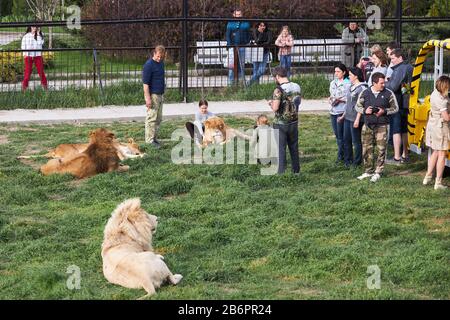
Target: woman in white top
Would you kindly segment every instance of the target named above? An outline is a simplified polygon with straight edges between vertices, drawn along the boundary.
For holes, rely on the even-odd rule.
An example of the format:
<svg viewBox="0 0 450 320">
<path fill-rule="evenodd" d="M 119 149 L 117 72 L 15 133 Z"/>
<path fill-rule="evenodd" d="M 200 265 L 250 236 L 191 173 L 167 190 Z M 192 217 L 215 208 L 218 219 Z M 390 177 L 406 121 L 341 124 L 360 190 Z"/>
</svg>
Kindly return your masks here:
<svg viewBox="0 0 450 320">
<path fill-rule="evenodd" d="M 33 63 L 35 65 L 41 80 L 41 83 L 44 89 L 47 90 L 47 80 L 44 71 L 44 66 L 41 52 L 44 42 L 43 35 L 39 27 L 33 26 L 29 26 L 26 31 L 26 33 L 22 39 L 21 48 L 23 50 L 24 62 L 24 78 L 22 84 L 22 88 L 24 92 L 28 87 L 29 80 L 32 73 L 33 67 Z"/>
<path fill-rule="evenodd" d="M 336 65 L 334 69 L 335 71 L 335 78 L 330 84 L 330 94 L 329 101 L 331 109 L 330 110 L 330 114 L 332 127 L 335 135 L 338 148 L 337 163 L 344 161 L 344 142 L 343 138 L 344 132 L 344 114 L 347 100 L 347 96 L 349 89 L 350 91 L 351 83 L 348 77 L 348 71 L 345 65 L 341 64 Z"/>
<path fill-rule="evenodd" d="M 449 102 L 450 78 L 447 76 L 441 76 L 436 83 L 435 89 L 431 95 L 430 100 L 431 108 L 426 129 L 426 145 L 432 149 L 432 153 L 428 160 L 428 167 L 426 175 L 423 181 L 424 186 L 428 184 L 433 180 L 433 174 L 436 168 L 436 177 L 434 189 L 436 190 L 448 188 L 442 184 L 442 178 L 445 165 L 445 161 L 449 147 L 450 137 L 450 131 L 449 127 L 450 121 L 450 100 Z"/>
<path fill-rule="evenodd" d="M 214 114 L 208 111 L 208 101 L 204 99 L 199 101 L 199 110 L 195 114 L 195 122 L 186 122 L 185 126 L 189 133 L 192 139 L 194 139 L 195 144 L 199 147 L 201 147 L 204 131 L 204 122 L 208 119 L 215 116 Z"/>
<path fill-rule="evenodd" d="M 374 51 L 371 57 L 371 61 L 374 65 L 374 67 L 369 78 L 367 82 L 369 87 L 373 86 L 372 85 L 372 74 L 374 74 L 378 72 L 384 74 L 382 75 L 386 75 L 388 67 L 388 59 L 385 53 L 384 52 L 379 50 L 380 51 Z"/>
</svg>

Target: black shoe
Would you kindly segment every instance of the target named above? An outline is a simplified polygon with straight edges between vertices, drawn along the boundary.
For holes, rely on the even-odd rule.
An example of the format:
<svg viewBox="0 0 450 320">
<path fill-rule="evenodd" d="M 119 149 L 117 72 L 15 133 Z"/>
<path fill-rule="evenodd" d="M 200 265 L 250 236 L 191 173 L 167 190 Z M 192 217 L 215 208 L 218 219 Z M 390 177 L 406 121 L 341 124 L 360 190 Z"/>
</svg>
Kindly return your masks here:
<svg viewBox="0 0 450 320">
<path fill-rule="evenodd" d="M 402 156 L 400 160 L 400 163 L 405 164 L 403 163 L 408 163 L 410 161 L 409 157 L 404 157 Z"/>
<path fill-rule="evenodd" d="M 152 146 L 157 149 L 160 149 L 161 148 L 161 144 L 156 140 L 154 140 L 149 144 Z"/>
<path fill-rule="evenodd" d="M 387 164 L 392 165 L 397 165 L 397 166 L 401 164 L 401 159 L 397 159 L 393 158 L 392 159 L 388 159 L 384 162 Z"/>
</svg>

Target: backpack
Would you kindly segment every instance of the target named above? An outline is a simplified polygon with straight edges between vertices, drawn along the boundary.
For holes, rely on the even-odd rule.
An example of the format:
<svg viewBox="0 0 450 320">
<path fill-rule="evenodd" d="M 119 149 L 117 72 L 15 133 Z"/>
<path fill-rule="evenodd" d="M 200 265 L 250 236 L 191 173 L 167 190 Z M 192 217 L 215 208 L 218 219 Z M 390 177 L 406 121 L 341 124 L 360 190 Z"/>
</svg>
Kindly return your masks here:
<svg viewBox="0 0 450 320">
<path fill-rule="evenodd" d="M 285 90 L 283 90 L 281 86 L 276 87 L 279 89 L 282 95 L 281 97 L 280 106 L 276 113 L 277 118 L 283 122 L 293 122 L 298 120 L 298 102 L 296 105 L 296 99 L 297 95 L 292 95 L 288 94 Z"/>
</svg>

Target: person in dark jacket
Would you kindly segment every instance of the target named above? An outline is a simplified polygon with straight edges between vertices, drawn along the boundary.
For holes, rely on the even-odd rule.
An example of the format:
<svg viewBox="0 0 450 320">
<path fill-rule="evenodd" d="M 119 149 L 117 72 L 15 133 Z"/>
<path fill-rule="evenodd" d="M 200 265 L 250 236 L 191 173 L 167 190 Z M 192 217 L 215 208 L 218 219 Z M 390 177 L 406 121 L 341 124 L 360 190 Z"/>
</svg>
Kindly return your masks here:
<svg viewBox="0 0 450 320">
<path fill-rule="evenodd" d="M 247 45 L 250 41 L 250 23 L 246 21 L 231 21 L 227 23 L 226 36 L 227 46 L 236 46 Z M 238 56 L 235 58 L 233 53 L 233 59 L 238 59 L 238 77 L 245 80 L 244 75 L 245 53 L 245 47 L 237 49 Z M 229 72 L 229 76 L 230 84 L 234 82 L 234 71 L 233 69 L 234 61 L 229 60 L 229 65 L 230 67 Z M 242 10 L 236 8 L 233 13 L 233 18 L 242 18 Z M 233 52 L 234 48 L 229 48 L 229 51 Z"/>
<path fill-rule="evenodd" d="M 389 115 L 398 112 L 398 105 L 393 92 L 385 87 L 385 76 L 381 73 L 376 72 L 372 77 L 373 83 L 372 87 L 365 89 L 359 96 L 355 108 L 356 111 L 364 116 L 364 123 L 362 131 L 363 151 L 363 156 L 365 172 L 356 179 L 363 180 L 369 177 L 371 182 L 377 182 L 381 177 L 384 170 L 385 158 L 389 120 Z"/>
<path fill-rule="evenodd" d="M 399 106 L 399 112 L 391 116 L 390 125 L 394 149 L 394 157 L 386 162 L 389 164 L 398 164 L 406 162 L 408 159 L 408 152 L 407 121 L 409 110 L 410 85 L 412 80 L 413 66 L 406 61 L 404 61 L 404 52 L 399 48 L 392 50 L 390 58 L 392 63 L 392 74 L 386 85 L 387 88 L 394 92 L 396 98 Z"/>
<path fill-rule="evenodd" d="M 351 21 L 347 27 L 343 30 L 342 37 L 342 41 L 347 44 L 343 46 L 341 56 L 342 63 L 348 67 L 353 67 L 357 65 L 363 55 L 363 47 L 369 40 L 367 35 L 365 31 L 361 28 L 360 28 L 356 22 Z"/>
<path fill-rule="evenodd" d="M 344 149 L 344 162 L 347 167 L 354 166 L 354 167 L 359 166 L 362 162 L 362 145 L 361 134 L 363 121 L 361 121 L 361 114 L 356 111 L 355 107 L 360 94 L 364 90 L 368 87 L 363 78 L 363 74 L 362 70 L 356 67 L 351 67 L 349 70 L 349 78 L 352 85 L 348 91 L 345 111 L 342 117 L 344 118 L 344 133 L 343 137 Z"/>
<path fill-rule="evenodd" d="M 253 74 L 251 79 L 251 83 L 259 83 L 260 76 L 264 75 L 266 69 L 266 65 L 269 59 L 270 48 L 268 46 L 272 44 L 272 32 L 268 28 L 266 22 L 259 22 L 256 29 L 253 30 L 253 38 L 251 42 L 253 44 L 261 46 L 264 46 L 263 53 L 263 57 L 257 56 L 253 64 Z"/>
</svg>

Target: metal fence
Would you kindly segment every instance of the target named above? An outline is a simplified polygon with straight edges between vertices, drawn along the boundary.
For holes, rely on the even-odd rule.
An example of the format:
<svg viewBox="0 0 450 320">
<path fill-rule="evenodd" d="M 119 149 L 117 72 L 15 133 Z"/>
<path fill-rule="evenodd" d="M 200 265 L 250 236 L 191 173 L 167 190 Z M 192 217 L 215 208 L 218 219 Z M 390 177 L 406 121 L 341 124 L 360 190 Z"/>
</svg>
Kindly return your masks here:
<svg viewBox="0 0 450 320">
<path fill-rule="evenodd" d="M 276 27 L 284 24 L 317 26 L 325 24 L 329 25 L 348 22 L 349 17 L 335 18 L 255 18 L 203 17 L 189 15 L 189 1 L 185 0 L 180 5 L 180 16 L 170 18 L 146 17 L 137 19 L 123 18 L 116 20 L 95 20 L 81 21 L 82 28 L 92 26 L 109 26 L 132 30 L 137 26 L 151 30 L 156 27 L 181 34 L 180 42 L 175 45 L 167 47 L 168 55 L 166 62 L 166 84 L 169 89 L 179 90 L 185 101 L 190 90 L 226 87 L 232 83 L 229 78 L 230 69 L 237 69 L 233 57 L 236 53 L 245 55 L 239 58 L 245 71 L 245 80 L 239 84 L 247 89 L 253 70 L 253 62 L 262 61 L 263 48 L 247 45 L 243 51 L 227 46 L 224 40 L 224 25 L 229 21 L 247 21 L 254 23 L 263 20 Z M 50 91 L 71 88 L 94 88 L 101 91 L 125 83 L 140 84 L 142 67 L 154 46 L 125 46 L 118 41 L 112 46 L 105 46 L 100 43 L 86 43 L 83 39 L 83 33 L 67 29 L 66 21 L 32 22 L 41 26 L 44 30 L 47 47 L 43 51 L 46 75 L 48 79 Z M 333 75 L 333 66 L 340 61 L 340 54 L 345 43 L 340 40 L 338 31 L 328 37 L 304 37 L 300 34 L 295 35 L 295 44 L 292 50 L 292 71 L 294 75 L 321 74 L 332 80 Z M 31 22 L 9 22 L 0 24 L 0 92 L 16 94 L 21 92 L 23 76 L 23 52 L 19 47 L 25 28 Z M 426 26 L 450 22 L 450 17 L 429 18 L 425 17 L 406 18 L 403 14 L 415 11 L 413 5 L 403 9 L 402 1 L 397 1 L 397 6 L 391 15 L 380 19 L 385 29 L 392 30 L 390 40 L 369 32 L 370 45 L 377 43 L 383 45 L 393 40 L 400 41 L 412 59 L 420 47 L 428 38 L 410 40 L 404 38 L 405 30 L 419 23 Z M 270 69 L 279 64 L 277 47 L 273 45 L 266 48 L 270 51 L 269 62 L 265 74 L 260 78 L 260 83 L 271 83 Z M 208 39 L 200 35 L 206 24 L 221 31 L 215 39 Z M 40 77 L 34 71 L 28 87 L 32 90 L 40 87 Z M 352 21 L 364 23 L 367 18 L 352 18 Z M 445 67 L 450 66 L 450 57 L 446 56 Z M 431 77 L 432 69 L 430 65 L 430 74 L 425 73 L 425 77 Z M 176 26 L 176 30 L 171 30 L 170 26 Z"/>
</svg>

